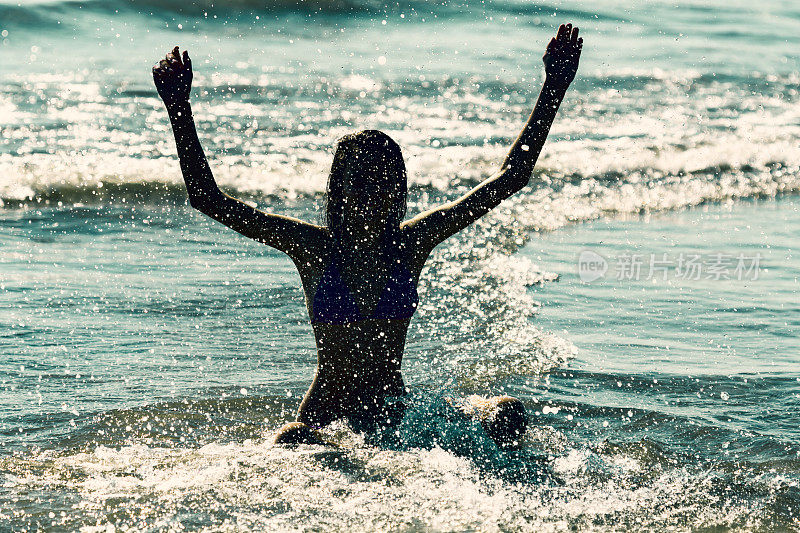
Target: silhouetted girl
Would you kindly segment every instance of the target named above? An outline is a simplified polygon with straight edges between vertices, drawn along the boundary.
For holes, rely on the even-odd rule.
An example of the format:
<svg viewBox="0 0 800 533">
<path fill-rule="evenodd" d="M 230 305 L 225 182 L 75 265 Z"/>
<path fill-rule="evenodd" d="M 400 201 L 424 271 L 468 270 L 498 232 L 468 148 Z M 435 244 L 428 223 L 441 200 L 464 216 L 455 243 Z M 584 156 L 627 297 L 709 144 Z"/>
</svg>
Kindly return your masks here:
<svg viewBox="0 0 800 533">
<path fill-rule="evenodd" d="M 407 329 L 418 304 L 417 283 L 426 258 L 439 243 L 464 228 L 527 185 L 564 94 L 576 73 L 582 45 L 577 29 L 568 24 L 560 26 L 556 37 L 551 40 L 543 57 L 547 76 L 534 110 L 498 172 L 461 197 L 403 222 L 406 213 L 407 175 L 400 148 L 388 135 L 371 129 L 340 138 L 327 185 L 327 226 L 314 225 L 292 217 L 264 213 L 223 193 L 216 185 L 197 135 L 189 102 L 192 74 L 191 60 L 185 50 L 181 58 L 178 46 L 153 68 L 154 82 L 168 110 L 191 206 L 246 236 L 285 252 L 294 262 L 300 274 L 318 351 L 317 373 L 300 406 L 296 422 L 283 426 L 275 442 L 319 442 L 313 431 L 337 419 L 346 419 L 357 431 L 368 431 L 392 423 L 402 413 L 390 408 L 385 399 L 405 395 L 401 366 Z M 481 417 L 485 429 L 500 444 L 514 444 L 527 425 L 523 404 L 512 397 L 499 397 L 473 403 L 479 412 L 493 414 Z"/>
</svg>

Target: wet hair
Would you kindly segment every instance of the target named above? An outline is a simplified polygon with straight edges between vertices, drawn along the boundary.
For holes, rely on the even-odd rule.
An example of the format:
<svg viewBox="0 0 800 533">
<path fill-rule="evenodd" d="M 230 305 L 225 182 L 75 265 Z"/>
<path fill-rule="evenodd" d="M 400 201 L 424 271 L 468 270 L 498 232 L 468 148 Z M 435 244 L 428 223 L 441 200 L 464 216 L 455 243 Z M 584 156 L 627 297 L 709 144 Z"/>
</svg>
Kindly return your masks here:
<svg viewBox="0 0 800 533">
<path fill-rule="evenodd" d="M 376 168 L 386 168 L 387 184 L 386 193 L 392 196 L 392 206 L 383 235 L 387 242 L 396 241 L 393 237 L 399 230 L 399 226 L 406 214 L 407 206 L 407 173 L 399 145 L 386 134 L 377 130 L 364 130 L 343 137 L 339 140 L 327 184 L 326 204 L 324 210 L 326 224 L 338 240 L 343 230 L 343 221 L 345 198 L 344 190 L 346 169 L 350 171 L 354 181 L 354 187 L 359 188 Z"/>
</svg>

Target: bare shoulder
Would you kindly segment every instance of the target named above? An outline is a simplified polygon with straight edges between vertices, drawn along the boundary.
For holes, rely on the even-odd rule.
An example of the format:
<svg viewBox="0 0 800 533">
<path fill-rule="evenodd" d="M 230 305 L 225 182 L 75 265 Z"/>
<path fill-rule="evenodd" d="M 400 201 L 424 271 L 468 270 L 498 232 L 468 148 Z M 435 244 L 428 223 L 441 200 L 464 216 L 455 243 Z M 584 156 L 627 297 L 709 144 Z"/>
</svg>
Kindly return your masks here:
<svg viewBox="0 0 800 533">
<path fill-rule="evenodd" d="M 408 269 L 416 276 L 419 276 L 425 263 L 433 248 L 424 227 L 425 223 L 423 218 L 424 212 L 411 219 L 402 223 L 400 228 L 401 242 L 400 246 L 406 261 Z"/>
<path fill-rule="evenodd" d="M 442 235 L 446 229 L 457 201 L 449 201 L 430 208 L 401 223 L 401 232 L 404 236 L 404 240 L 408 250 L 412 251 L 416 255 L 422 255 L 425 259 L 435 247 L 443 240 Z"/>
<path fill-rule="evenodd" d="M 302 277 L 310 276 L 315 278 L 315 273 L 324 269 L 325 265 L 329 262 L 329 258 L 333 243 L 333 238 L 328 227 L 305 222 L 296 226 L 297 235 L 296 242 L 300 244 L 302 249 L 297 251 L 291 255 Z"/>
<path fill-rule="evenodd" d="M 426 257 L 437 245 L 465 228 L 488 213 L 506 199 L 523 188 L 529 181 L 529 177 L 520 178 L 504 169 L 488 177 L 458 198 L 432 208 L 417 215 L 401 225 L 401 229 L 408 235 L 408 239 L 419 255 Z"/>
</svg>

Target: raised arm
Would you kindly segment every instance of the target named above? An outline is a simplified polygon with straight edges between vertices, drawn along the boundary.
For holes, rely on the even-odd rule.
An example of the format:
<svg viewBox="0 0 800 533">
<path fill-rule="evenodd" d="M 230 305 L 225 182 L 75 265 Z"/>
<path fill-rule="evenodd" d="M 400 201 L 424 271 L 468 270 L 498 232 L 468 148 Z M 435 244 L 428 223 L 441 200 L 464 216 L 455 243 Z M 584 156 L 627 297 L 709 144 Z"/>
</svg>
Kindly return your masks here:
<svg viewBox="0 0 800 533">
<path fill-rule="evenodd" d="M 411 240 L 418 246 L 421 253 L 427 255 L 436 245 L 469 225 L 528 184 L 534 167 L 553 121 L 567 89 L 575 76 L 582 46 L 582 39 L 578 37 L 578 28 L 568 24 L 559 26 L 557 36 L 548 44 L 543 60 L 545 65 L 546 77 L 536 105 L 525 126 L 512 146 L 498 173 L 488 178 L 458 199 L 422 213 L 403 224 L 403 230 L 410 232 Z"/>
<path fill-rule="evenodd" d="M 308 261 L 314 246 L 322 239 L 322 228 L 291 217 L 265 213 L 223 193 L 216 184 L 199 140 L 192 114 L 189 98 L 193 73 L 191 60 L 185 50 L 181 56 L 177 46 L 153 68 L 154 81 L 160 96 L 166 106 L 172 126 L 183 175 L 192 207 L 246 236 L 269 245 L 288 254 L 294 260 Z"/>
</svg>

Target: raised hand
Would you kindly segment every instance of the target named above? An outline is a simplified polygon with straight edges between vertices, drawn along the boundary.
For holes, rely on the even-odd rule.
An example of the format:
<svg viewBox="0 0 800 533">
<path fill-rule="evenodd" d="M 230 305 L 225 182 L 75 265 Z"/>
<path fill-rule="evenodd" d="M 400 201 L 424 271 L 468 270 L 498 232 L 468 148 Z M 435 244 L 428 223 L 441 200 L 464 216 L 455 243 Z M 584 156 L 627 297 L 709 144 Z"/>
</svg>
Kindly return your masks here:
<svg viewBox="0 0 800 533">
<path fill-rule="evenodd" d="M 569 24 L 561 24 L 556 35 L 548 45 L 543 60 L 548 80 L 557 84 L 567 86 L 572 82 L 576 74 L 582 47 L 583 39 L 578 37 L 579 29 Z"/>
<path fill-rule="evenodd" d="M 159 95 L 168 108 L 188 102 L 190 93 L 193 74 L 192 69 L 192 64 L 187 51 L 183 52 L 182 59 L 178 45 L 163 59 L 153 67 L 153 77 Z"/>
</svg>

